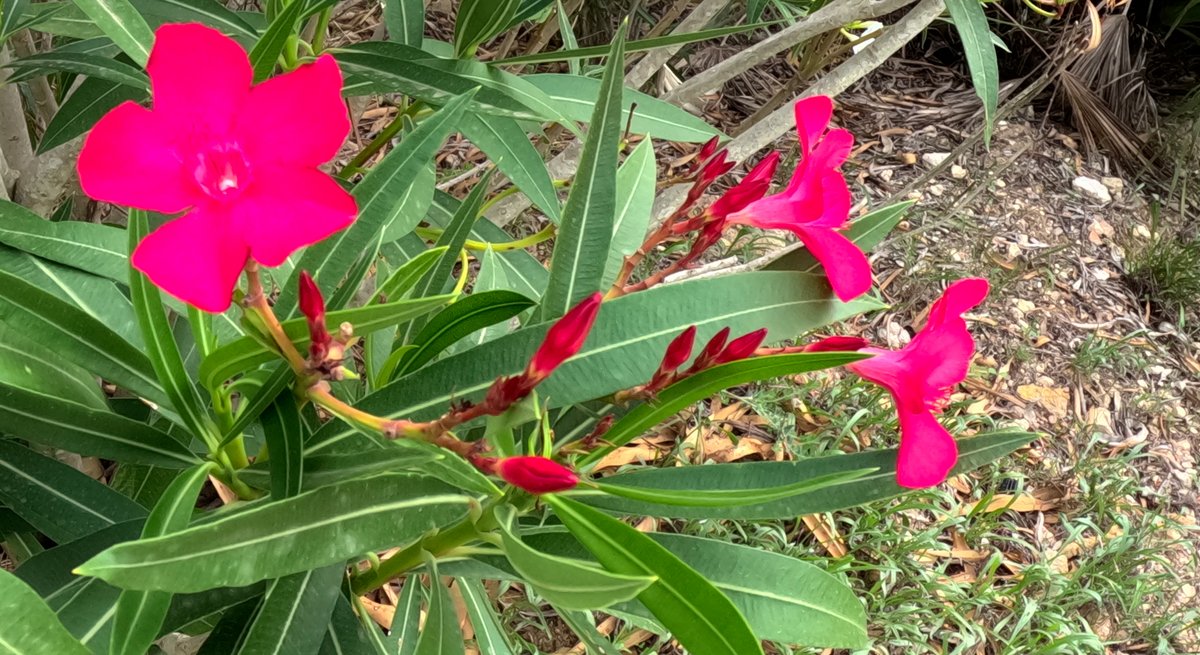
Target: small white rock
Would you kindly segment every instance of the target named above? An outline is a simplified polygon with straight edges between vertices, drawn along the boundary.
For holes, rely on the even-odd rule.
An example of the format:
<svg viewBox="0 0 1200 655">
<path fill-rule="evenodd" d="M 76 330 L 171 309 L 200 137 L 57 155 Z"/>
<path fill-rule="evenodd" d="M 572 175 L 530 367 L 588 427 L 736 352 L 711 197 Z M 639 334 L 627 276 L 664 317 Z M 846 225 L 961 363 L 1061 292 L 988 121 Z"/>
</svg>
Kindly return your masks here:
<svg viewBox="0 0 1200 655">
<path fill-rule="evenodd" d="M 945 187 L 941 184 L 935 184 L 928 187 L 928 191 L 933 195 L 937 197 L 943 196 L 945 192 Z"/>
<path fill-rule="evenodd" d="M 951 166 L 950 173 L 951 171 L 951 176 L 955 179 L 962 179 L 966 178 L 967 174 L 966 169 L 956 164 Z"/>
<path fill-rule="evenodd" d="M 1008 185 L 1006 183 L 1003 179 L 995 179 L 994 182 L 995 186 L 999 188 L 1004 188 Z"/>
<path fill-rule="evenodd" d="M 1107 187 L 1099 180 L 1084 176 L 1080 176 L 1073 179 L 1072 186 L 1082 194 L 1087 197 L 1099 203 L 1106 204 L 1112 202 L 1112 197 Z"/>
<path fill-rule="evenodd" d="M 1122 179 L 1118 177 L 1101 177 L 1100 181 L 1110 192 L 1114 196 L 1120 197 L 1123 193 L 1124 187 L 1124 183 Z"/>
<path fill-rule="evenodd" d="M 923 163 L 930 168 L 937 167 L 950 157 L 951 153 L 937 152 L 932 153 L 924 153 L 921 157 Z"/>
</svg>

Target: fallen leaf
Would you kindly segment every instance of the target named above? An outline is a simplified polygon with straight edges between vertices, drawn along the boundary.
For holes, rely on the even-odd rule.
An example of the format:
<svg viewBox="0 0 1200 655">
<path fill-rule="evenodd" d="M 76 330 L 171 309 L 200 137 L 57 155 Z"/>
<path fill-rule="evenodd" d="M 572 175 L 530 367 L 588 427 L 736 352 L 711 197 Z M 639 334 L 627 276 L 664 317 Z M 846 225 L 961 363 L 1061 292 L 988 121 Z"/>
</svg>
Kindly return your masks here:
<svg viewBox="0 0 1200 655">
<path fill-rule="evenodd" d="M 1022 385 L 1017 388 L 1017 395 L 1026 401 L 1035 402 L 1059 418 L 1065 418 L 1069 412 L 1070 400 L 1070 395 L 1068 390 L 1060 388 L 1055 388 L 1038 385 Z"/>
<path fill-rule="evenodd" d="M 1022 512 L 1047 511 L 1057 507 L 1057 500 L 1039 498 L 1032 494 L 999 494 L 991 497 L 983 511 L 988 512 L 1007 510 Z M 962 506 L 959 513 L 964 515 L 973 511 L 980 502 L 972 502 Z"/>
</svg>

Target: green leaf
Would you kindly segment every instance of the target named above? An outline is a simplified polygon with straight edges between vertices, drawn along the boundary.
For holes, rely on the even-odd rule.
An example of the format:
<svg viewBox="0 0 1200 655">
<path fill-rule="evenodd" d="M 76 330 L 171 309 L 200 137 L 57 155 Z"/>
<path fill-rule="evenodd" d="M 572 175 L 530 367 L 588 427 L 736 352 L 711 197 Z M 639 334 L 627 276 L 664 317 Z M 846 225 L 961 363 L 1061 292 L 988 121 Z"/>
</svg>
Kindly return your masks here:
<svg viewBox="0 0 1200 655">
<path fill-rule="evenodd" d="M 837 510 L 897 496 L 907 491 L 895 483 L 895 464 L 898 450 L 888 449 L 845 455 L 837 455 L 786 462 L 758 462 L 640 470 L 604 478 L 607 484 L 682 492 L 695 489 L 714 491 L 751 489 L 788 484 L 818 476 L 875 468 L 875 472 L 814 491 L 760 504 L 733 508 L 695 508 L 600 495 L 579 498 L 588 504 L 618 513 L 689 519 L 776 519 Z M 959 460 L 951 475 L 973 470 L 1024 445 L 1037 436 L 1029 433 L 1005 431 L 959 440 Z"/>
<path fill-rule="evenodd" d="M 454 36 L 455 57 L 462 58 L 473 56 L 477 46 L 495 36 L 508 25 L 520 4 L 520 0 L 461 0 L 456 16 Z"/>
<path fill-rule="evenodd" d="M 82 645 L 69 633 L 42 599 L 32 590 L 8 571 L 0 570 L 0 612 L 6 619 L 0 623 L 0 643 L 4 650 L 15 655 L 33 654 L 76 655 L 89 655 L 90 651 Z"/>
<path fill-rule="evenodd" d="M 80 581 L 71 571 L 76 566 L 105 548 L 120 542 L 138 539 L 145 521 L 144 514 L 142 518 L 122 522 L 97 531 L 75 540 L 55 546 L 38 554 L 23 564 L 15 571 L 16 575 L 43 597 L 49 597 Z"/>
<path fill-rule="evenodd" d="M 41 2 L 28 5 L 22 15 L 21 24 L 45 33 L 77 39 L 106 38 L 96 24 L 71 2 Z"/>
<path fill-rule="evenodd" d="M 610 571 L 623 574 L 655 576 L 659 578 L 637 597 L 690 653 L 697 655 L 748 655 L 763 652 L 761 644 L 736 606 L 720 591 L 694 570 L 651 538 L 616 519 L 594 509 L 562 497 L 548 495 L 543 497 L 570 531 Z"/>
<path fill-rule="evenodd" d="M 318 652 L 334 607 L 339 597 L 339 589 L 345 574 L 345 566 L 340 563 L 322 568 L 294 574 L 273 581 L 268 587 L 259 610 L 238 653 L 240 655 L 314 655 Z"/>
<path fill-rule="evenodd" d="M 881 242 L 904 217 L 915 201 L 904 201 L 875 210 L 850 223 L 844 234 L 864 252 L 869 252 Z M 789 270 L 820 273 L 823 269 L 806 248 L 798 248 L 788 252 L 769 264 L 766 270 Z"/>
<path fill-rule="evenodd" d="M 28 0 L 0 0 L 0 45 L 2 45 L 11 34 L 20 29 L 22 15 L 25 11 L 29 3 Z"/>
<path fill-rule="evenodd" d="M 397 655 L 411 655 L 415 650 L 419 637 L 421 617 L 421 607 L 424 600 L 424 594 L 419 575 L 409 575 L 405 579 L 401 594 L 397 601 L 387 640 L 391 652 Z"/>
<path fill-rule="evenodd" d="M 672 34 L 645 39 L 627 41 L 625 48 L 626 54 L 651 50 L 669 46 L 689 44 L 755 30 L 776 25 L 780 21 L 769 21 L 715 28 L 688 33 Z M 608 46 L 594 46 L 582 48 L 572 47 L 560 50 L 540 52 L 497 60 L 493 64 L 503 66 L 552 62 L 583 58 L 606 57 L 609 53 Z"/>
<path fill-rule="evenodd" d="M 339 597 L 329 624 L 326 629 L 326 636 L 319 651 L 320 655 L 381 655 L 374 646 L 370 637 L 364 632 L 365 628 L 356 615 L 350 601 L 343 597 Z"/>
<path fill-rule="evenodd" d="M 692 404 L 709 397 L 716 392 L 749 382 L 841 366 L 868 357 L 858 353 L 836 352 L 792 353 L 749 358 L 714 367 L 691 376 L 668 387 L 658 394 L 654 402 L 643 403 L 627 413 L 605 433 L 605 446 L 588 454 L 579 464 L 585 466 L 597 462 L 606 454 L 637 437 Z"/>
<path fill-rule="evenodd" d="M 153 28 L 166 23 L 198 22 L 215 28 L 244 42 L 258 39 L 258 32 L 240 17 L 238 13 L 227 8 L 215 0 L 131 0 L 133 4 Z"/>
<path fill-rule="evenodd" d="M 128 0 L 72 0 L 76 5 L 115 43 L 137 64 L 145 67 L 154 39 L 153 32 L 145 20 Z"/>
<path fill-rule="evenodd" d="M 127 238 L 122 230 L 100 224 L 75 221 L 57 222 L 47 221 L 17 204 L 0 199 L 0 243 L 25 252 L 122 283 L 128 281 L 128 264 L 125 252 Z"/>
<path fill-rule="evenodd" d="M 136 88 L 97 78 L 89 78 L 82 81 L 60 106 L 58 111 L 47 126 L 37 147 L 37 153 L 41 154 L 72 140 L 88 131 L 103 115 L 125 101 L 133 101 L 138 102 L 145 99 L 147 93 Z"/>
<path fill-rule="evenodd" d="M 409 186 L 420 177 L 419 173 L 434 156 L 445 137 L 455 129 L 463 110 L 474 94 L 468 93 L 452 101 L 434 115 L 426 119 L 379 162 L 354 189 L 353 194 L 358 202 L 359 216 L 350 227 L 308 248 L 301 257 L 296 269 L 308 271 L 319 284 L 326 288 L 340 283 L 360 253 L 376 240 L 385 224 L 399 230 L 398 220 L 410 223 L 403 231 L 411 230 L 420 221 L 421 216 L 396 217 L 395 212 L 404 206 L 403 200 Z M 293 279 L 282 289 L 275 311 L 286 317 L 295 310 L 298 275 L 292 275 Z M 356 288 L 359 281 L 351 281 Z"/>
<path fill-rule="evenodd" d="M 143 655 L 158 636 L 171 602 L 171 594 L 159 591 L 127 591 L 121 592 L 113 620 L 112 641 L 110 647 L 111 655 Z M 210 469 L 210 464 L 201 464 L 180 475 L 172 484 L 148 516 L 142 532 L 142 538 L 152 538 L 184 529 L 190 520 L 201 488 L 207 479 Z"/>
<path fill-rule="evenodd" d="M 423 39 L 425 20 L 425 10 L 423 0 L 384 0 L 383 5 L 384 18 L 389 39 L 402 44 L 419 48 Z"/>
<path fill-rule="evenodd" d="M 266 30 L 255 44 L 248 56 L 253 69 L 255 82 L 260 82 L 269 77 L 274 70 L 278 59 L 285 48 L 288 38 L 294 36 L 297 24 L 309 3 L 297 0 L 287 4 L 284 10 L 274 17 Z"/>
<path fill-rule="evenodd" d="M 110 482 L 110 487 L 148 509 L 152 508 L 166 491 L 169 486 L 180 474 L 180 469 L 145 465 L 122 461 Z"/>
<path fill-rule="evenodd" d="M 350 322 L 358 333 L 368 333 L 387 326 L 399 324 L 428 313 L 445 304 L 452 297 L 443 295 L 335 311 L 327 313 L 327 324 L 336 326 L 344 322 Z M 278 360 L 280 356 L 252 337 L 246 336 L 223 346 L 204 360 L 200 368 L 201 381 L 208 389 L 215 389 L 226 380 L 260 365 Z M 303 353 L 310 343 L 310 337 L 305 319 L 299 318 L 283 322 L 284 331 Z"/>
<path fill-rule="evenodd" d="M 453 269 L 471 232 L 472 227 L 479 217 L 480 211 L 487 194 L 492 171 L 488 171 L 476 184 L 468 196 L 458 207 L 454 215 L 434 244 L 434 248 L 445 248 L 446 250 L 433 267 L 415 285 L 412 292 L 413 296 L 419 298 L 447 292 L 453 285 Z M 403 343 L 409 342 L 409 338 L 402 338 Z"/>
<path fill-rule="evenodd" d="M 701 343 L 724 326 L 737 335 L 764 327 L 769 330 L 768 340 L 776 341 L 801 335 L 829 323 L 879 307 L 875 300 L 863 298 L 846 305 L 831 299 L 823 276 L 790 272 L 754 272 L 668 284 L 605 302 L 590 336 L 579 353 L 559 367 L 539 388 L 540 397 L 549 399 L 551 407 L 561 407 L 601 397 L 646 382 L 654 372 L 668 343 L 690 325 L 697 325 Z M 548 323 L 527 327 L 458 355 L 435 362 L 363 398 L 356 406 L 365 411 L 391 418 L 423 420 L 441 415 L 453 399 L 478 400 L 497 377 L 519 373 L 544 339 Z M 314 434 L 305 453 L 351 451 L 366 447 L 363 439 L 353 439 L 354 429 L 342 423 L 329 422 Z"/>
<path fill-rule="evenodd" d="M 510 250 L 497 254 L 497 260 L 504 268 L 511 289 L 530 298 L 540 298 L 546 286 L 549 275 L 544 265 L 526 250 Z M 447 225 L 461 203 L 444 192 L 436 191 L 433 202 L 426 219 L 435 225 Z M 489 220 L 477 221 L 471 235 L 473 239 L 489 243 L 510 241 L 513 237 Z"/>
<path fill-rule="evenodd" d="M 623 106 L 620 118 L 615 120 L 623 127 L 628 123 L 631 132 L 665 140 L 698 143 L 706 141 L 715 136 L 723 136 L 721 132 L 697 117 L 676 106 L 646 94 L 628 88 L 623 91 Z M 593 110 L 599 94 L 601 81 L 590 78 L 561 74 L 533 74 L 522 77 L 553 99 L 560 111 L 573 120 L 586 121 Z M 635 104 L 634 119 L 628 122 L 628 114 Z"/>
<path fill-rule="evenodd" d="M 947 0 L 945 4 L 961 40 L 976 93 L 983 102 L 985 114 L 984 133 L 985 144 L 989 142 L 998 105 L 999 87 L 999 76 L 996 50 L 983 6 L 978 0 Z"/>
<path fill-rule="evenodd" d="M 81 454 L 124 462 L 159 466 L 178 469 L 196 464 L 198 459 L 190 450 L 170 435 L 146 424 L 126 418 L 106 410 L 100 410 L 5 384 L 0 384 L 0 430 L 9 435 Z"/>
<path fill-rule="evenodd" d="M 344 481 L 382 473 L 406 470 L 423 470 L 427 464 L 445 456 L 435 451 L 417 448 L 404 448 L 397 443 L 397 447 L 372 452 L 369 456 L 357 454 L 314 456 L 306 458 L 299 464 L 303 470 L 303 489 L 306 491 Z M 274 473 L 257 464 L 239 472 L 240 479 L 252 486 L 259 488 L 271 488 Z M 274 447 L 269 447 L 271 457 L 268 464 L 276 458 Z M 263 417 L 264 422 L 272 421 L 266 412 Z M 272 489 L 272 496 L 280 498 Z"/>
<path fill-rule="evenodd" d="M 389 244 L 409 236 L 418 240 L 424 247 L 424 242 L 411 232 L 415 226 L 428 212 L 436 192 L 436 177 L 434 161 L 429 161 L 419 171 L 404 191 L 403 195 L 396 204 L 392 214 L 392 219 L 383 227 L 380 240 L 380 244 Z"/>
<path fill-rule="evenodd" d="M 8 273 L 0 271 L 0 319 L 15 329 L 38 335 L 43 344 L 93 373 L 155 402 L 167 405 L 166 396 L 155 378 L 152 365 L 145 355 L 98 320 L 80 309 Z"/>
<path fill-rule="evenodd" d="M 617 173 L 616 184 L 617 203 L 613 225 L 613 234 L 601 288 L 611 286 L 621 268 L 624 258 L 634 253 L 645 239 L 652 212 L 657 180 L 657 168 L 654 153 L 654 146 L 651 139 L 644 139 L 626 159 Z"/>
<path fill-rule="evenodd" d="M 578 168 L 565 205 L 550 265 L 550 279 L 541 303 L 539 316 L 543 320 L 551 320 L 561 316 L 582 299 L 600 290 L 612 238 L 616 196 L 617 151 L 623 125 L 620 115 L 622 94 L 623 50 L 628 23 L 619 28 L 613 42 L 580 158 Z"/>
<path fill-rule="evenodd" d="M 829 474 L 781 486 L 739 490 L 690 489 L 685 491 L 650 489 L 614 484 L 596 483 L 596 487 L 603 493 L 644 502 L 691 507 L 727 508 L 761 504 L 819 490 L 860 478 L 876 469 L 861 469 L 847 472 Z M 577 498 L 586 494 L 572 495 Z"/>
<path fill-rule="evenodd" d="M 307 430 L 295 398 L 290 394 L 280 394 L 272 405 L 263 413 L 261 420 L 267 448 L 269 453 L 270 489 L 272 498 L 279 499 L 295 496 L 301 493 L 303 472 L 302 453 Z"/>
<path fill-rule="evenodd" d="M 401 375 L 423 366 L 451 345 L 480 329 L 497 324 L 519 314 L 526 309 L 534 305 L 533 301 L 517 293 L 509 291 L 483 291 L 471 295 L 452 304 L 431 319 L 421 330 L 412 342 L 417 346 L 403 358 L 396 374 Z"/>
<path fill-rule="evenodd" d="M 457 614 L 447 588 L 442 582 L 438 572 L 437 561 L 426 551 L 425 559 L 431 583 L 430 596 L 426 619 L 413 655 L 461 655 L 464 651 L 463 636 L 459 627 Z"/>
<path fill-rule="evenodd" d="M 479 147 L 528 199 L 553 222 L 560 222 L 561 209 L 556 191 L 545 164 L 537 150 L 532 145 L 525 131 L 515 120 L 503 117 L 466 114 L 459 127 L 470 142 Z"/>
<path fill-rule="evenodd" d="M 218 621 L 204 641 L 197 655 L 226 655 L 230 653 L 236 653 L 238 647 L 244 640 L 261 601 L 256 598 L 238 604 L 222 613 Z"/>
<path fill-rule="evenodd" d="M 657 580 L 652 574 L 632 574 L 614 573 L 598 568 L 587 562 L 542 553 L 524 543 L 515 530 L 515 515 L 509 506 L 497 507 L 504 552 L 515 569 L 537 593 L 554 605 L 574 610 L 600 609 L 636 597 Z"/>
<path fill-rule="evenodd" d="M 478 580 L 457 577 L 455 582 L 462 596 L 473 629 L 477 649 L 484 655 L 515 655 L 507 639 L 503 620 L 498 616 L 485 588 Z"/>
<path fill-rule="evenodd" d="M 402 474 L 387 474 L 316 489 L 294 497 L 263 504 L 165 537 L 118 545 L 97 555 L 78 568 L 79 574 L 95 576 L 125 588 L 187 592 L 222 586 L 237 586 L 340 562 L 367 552 L 413 541 L 429 531 L 463 518 L 472 499 L 432 479 Z"/>
<path fill-rule="evenodd" d="M 587 652 L 596 655 L 621 655 L 621 651 L 617 648 L 615 644 L 597 630 L 595 620 L 591 612 L 585 612 L 566 610 L 558 612 L 560 618 L 567 624 L 588 650 Z"/>
<path fill-rule="evenodd" d="M 218 430 L 195 386 L 185 370 L 183 361 L 163 307 L 160 291 L 146 276 L 131 266 L 129 270 L 130 295 L 136 311 L 147 356 L 172 405 L 182 418 L 185 425 L 192 433 L 211 447 L 219 441 Z M 129 211 L 129 253 L 133 251 L 149 231 L 147 215 L 144 211 L 134 209 Z"/>
<path fill-rule="evenodd" d="M 407 261 L 393 272 L 378 288 L 371 301 L 383 302 L 404 298 L 416 285 L 419 280 L 424 277 L 445 254 L 449 249 L 445 247 L 434 247 L 420 253 Z"/>
<path fill-rule="evenodd" d="M 0 383 L 19 390 L 56 397 L 59 401 L 68 401 L 82 405 L 91 409 L 107 411 L 108 407 L 105 397 L 95 377 L 44 347 L 28 335 L 16 331 L 0 322 Z M 10 419 L 0 419 L 0 430 L 8 431 L 5 421 Z M 14 429 L 13 434 L 23 436 Z"/>
<path fill-rule="evenodd" d="M 55 541 L 61 543 L 85 537 L 98 530 L 147 515 L 143 507 L 72 467 L 36 453 L 11 441 L 0 440 L 0 500 L 22 518 Z"/>
<path fill-rule="evenodd" d="M 84 53 L 64 52 L 53 52 L 42 54 L 37 54 L 22 58 L 8 65 L 16 72 L 34 71 L 43 74 L 48 71 L 64 71 L 110 81 L 143 90 L 149 93 L 149 79 L 143 72 L 133 66 L 111 58 Z"/>
<path fill-rule="evenodd" d="M 104 654 L 111 639 L 113 620 L 120 594 L 119 590 L 96 579 L 78 579 L 67 587 L 46 598 L 47 603 L 55 612 L 65 628 L 93 652 Z"/>
<path fill-rule="evenodd" d="M 257 600 L 263 593 L 266 585 L 262 582 L 254 585 L 232 588 L 220 588 L 192 594 L 178 594 L 173 596 L 170 608 L 164 621 L 161 631 L 164 634 L 181 631 L 187 627 L 207 617 L 218 616 L 249 600 L 257 606 Z"/>
</svg>

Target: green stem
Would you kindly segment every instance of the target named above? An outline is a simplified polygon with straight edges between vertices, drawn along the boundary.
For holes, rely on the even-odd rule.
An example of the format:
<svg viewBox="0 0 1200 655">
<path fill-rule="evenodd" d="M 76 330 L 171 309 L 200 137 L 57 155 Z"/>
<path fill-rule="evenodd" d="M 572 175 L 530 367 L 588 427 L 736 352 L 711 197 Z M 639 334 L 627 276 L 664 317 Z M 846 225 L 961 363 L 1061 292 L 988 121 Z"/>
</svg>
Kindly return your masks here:
<svg viewBox="0 0 1200 655">
<path fill-rule="evenodd" d="M 324 49 L 326 37 L 326 34 L 331 17 L 332 11 L 332 6 L 324 9 L 318 16 L 311 46 L 314 55 L 320 55 Z"/>
</svg>

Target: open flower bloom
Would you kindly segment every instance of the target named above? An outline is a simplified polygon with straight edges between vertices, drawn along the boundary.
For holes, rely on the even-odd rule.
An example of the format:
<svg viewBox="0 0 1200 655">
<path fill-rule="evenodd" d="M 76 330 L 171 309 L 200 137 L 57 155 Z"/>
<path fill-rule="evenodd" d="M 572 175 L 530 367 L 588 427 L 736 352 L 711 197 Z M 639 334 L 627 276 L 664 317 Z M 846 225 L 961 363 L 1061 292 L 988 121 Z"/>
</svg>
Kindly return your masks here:
<svg viewBox="0 0 1200 655">
<path fill-rule="evenodd" d="M 873 357 L 846 365 L 852 372 L 887 389 L 893 398 L 898 417 L 901 440 L 896 470 L 898 484 L 912 489 L 933 486 L 943 482 L 957 460 L 957 444 L 936 417 L 954 386 L 964 380 L 976 348 L 962 315 L 982 302 L 989 291 L 988 281 L 980 278 L 968 278 L 953 283 L 931 307 L 926 325 L 904 348 L 896 351 L 868 347 L 859 349 L 857 340 L 833 337 L 810 347 L 811 351 L 842 349 L 870 353 Z"/>
<path fill-rule="evenodd" d="M 826 130 L 833 108 L 832 100 L 826 96 L 815 96 L 798 101 L 794 107 L 802 158 L 788 186 L 782 192 L 758 200 L 729 216 L 729 222 L 746 224 L 765 229 L 785 229 L 793 232 L 824 268 L 836 296 L 843 301 L 849 301 L 863 294 L 870 288 L 872 276 L 869 262 L 860 249 L 839 231 L 846 226 L 851 206 L 850 190 L 839 168 L 848 157 L 853 144 L 853 136 L 844 129 Z"/>
<path fill-rule="evenodd" d="M 132 255 L 132 265 L 169 293 L 204 310 L 217 313 L 229 307 L 233 290 L 248 257 L 268 266 L 278 266 L 295 250 L 316 242 L 351 224 L 357 211 L 353 198 L 317 167 L 335 156 L 351 127 L 341 94 L 342 75 L 329 54 L 286 74 L 254 86 L 248 56 L 239 44 L 211 28 L 196 24 L 166 24 L 158 29 L 147 67 L 151 83 L 153 109 L 130 102 L 122 103 L 100 119 L 86 140 L 77 164 L 81 186 L 88 195 L 99 200 L 169 214 L 185 212 L 146 237 Z"/>
</svg>

